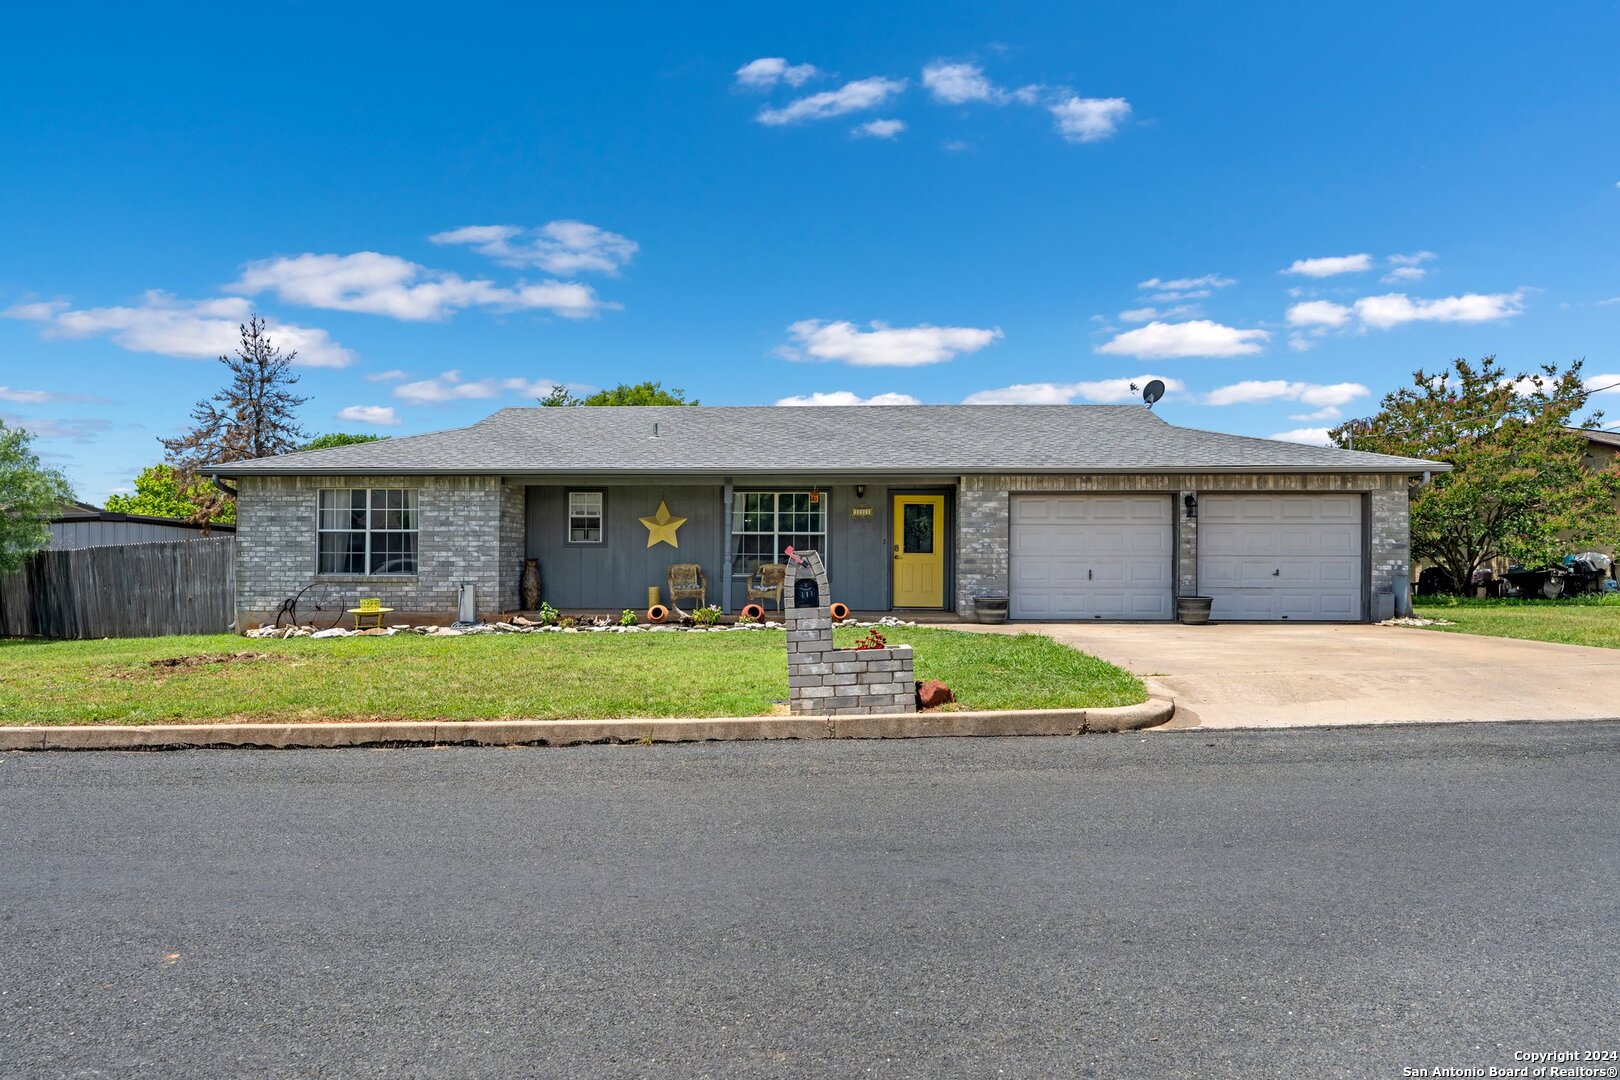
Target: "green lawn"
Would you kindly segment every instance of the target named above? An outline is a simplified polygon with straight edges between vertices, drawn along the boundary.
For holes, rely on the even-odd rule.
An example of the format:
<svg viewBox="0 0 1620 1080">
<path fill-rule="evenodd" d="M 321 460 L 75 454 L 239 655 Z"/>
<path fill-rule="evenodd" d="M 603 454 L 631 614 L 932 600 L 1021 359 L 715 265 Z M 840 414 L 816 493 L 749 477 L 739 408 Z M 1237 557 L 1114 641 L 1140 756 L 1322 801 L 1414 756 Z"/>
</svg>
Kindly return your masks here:
<svg viewBox="0 0 1620 1080">
<path fill-rule="evenodd" d="M 0 641 L 0 724 L 149 723 L 215 721 L 291 722 L 336 719 L 534 719 L 741 716 L 769 714 L 787 692 L 784 638 L 780 631 L 712 634 L 526 634 L 438 638 L 408 635 L 311 640 L 251 640 L 230 635 L 74 642 Z M 917 678 L 941 678 L 957 693 L 961 709 L 1096 707 L 1132 704 L 1147 699 L 1141 682 L 1119 669 L 1039 635 L 989 635 L 925 628 L 886 629 L 890 643 L 915 646 Z M 851 646 L 859 631 L 838 630 L 839 647 Z M 200 656 L 204 662 L 167 667 L 161 661 Z M 223 654 L 253 654 L 222 660 Z"/>
<path fill-rule="evenodd" d="M 1422 597 L 1415 600 L 1414 613 L 1423 617 L 1447 620 L 1457 625 L 1433 628 L 1442 631 L 1614 648 L 1620 648 L 1620 594 L 1551 600 L 1502 599 L 1498 600 L 1460 599 Z"/>
</svg>

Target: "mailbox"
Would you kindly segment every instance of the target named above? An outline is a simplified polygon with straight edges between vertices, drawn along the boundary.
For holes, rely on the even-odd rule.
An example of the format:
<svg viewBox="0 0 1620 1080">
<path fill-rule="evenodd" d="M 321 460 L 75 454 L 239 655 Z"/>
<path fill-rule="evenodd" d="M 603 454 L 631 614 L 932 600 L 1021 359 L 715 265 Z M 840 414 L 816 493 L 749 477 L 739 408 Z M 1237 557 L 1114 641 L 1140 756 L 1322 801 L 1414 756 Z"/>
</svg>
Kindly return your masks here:
<svg viewBox="0 0 1620 1080">
<path fill-rule="evenodd" d="M 818 583 L 814 578 L 804 577 L 796 579 L 794 591 L 794 606 L 814 608 L 821 606 L 821 601 Z"/>
</svg>

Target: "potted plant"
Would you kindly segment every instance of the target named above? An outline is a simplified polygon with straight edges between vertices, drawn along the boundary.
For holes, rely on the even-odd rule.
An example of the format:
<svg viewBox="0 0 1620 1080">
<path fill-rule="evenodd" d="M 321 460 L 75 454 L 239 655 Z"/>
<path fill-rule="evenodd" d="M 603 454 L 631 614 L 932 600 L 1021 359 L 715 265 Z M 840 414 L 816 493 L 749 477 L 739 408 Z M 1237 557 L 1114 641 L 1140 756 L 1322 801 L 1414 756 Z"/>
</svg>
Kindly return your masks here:
<svg viewBox="0 0 1620 1080">
<path fill-rule="evenodd" d="M 975 615 L 980 623 L 993 624 L 1005 623 L 1008 619 L 1009 599 L 1008 595 L 978 595 L 973 598 Z"/>
<path fill-rule="evenodd" d="M 1212 602 L 1212 598 L 1201 596 L 1181 596 L 1176 598 L 1176 612 L 1178 621 L 1184 624 L 1194 625 L 1207 623 L 1209 620 Z"/>
</svg>

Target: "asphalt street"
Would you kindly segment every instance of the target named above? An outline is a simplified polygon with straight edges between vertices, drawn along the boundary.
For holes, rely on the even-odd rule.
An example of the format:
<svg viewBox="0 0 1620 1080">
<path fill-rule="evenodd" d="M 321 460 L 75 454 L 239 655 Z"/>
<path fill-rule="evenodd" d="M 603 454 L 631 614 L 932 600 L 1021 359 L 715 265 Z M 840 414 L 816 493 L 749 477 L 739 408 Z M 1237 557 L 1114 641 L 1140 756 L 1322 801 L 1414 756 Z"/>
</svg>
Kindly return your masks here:
<svg viewBox="0 0 1620 1080">
<path fill-rule="evenodd" d="M 1404 1068 L 1512 1067 L 1515 1052 L 1620 1051 L 1620 723 L 1592 722 L 1133 734 L 1058 738 L 493 749 L 0 754 L 0 1077 L 451 1076 L 1400 1077 Z"/>
</svg>

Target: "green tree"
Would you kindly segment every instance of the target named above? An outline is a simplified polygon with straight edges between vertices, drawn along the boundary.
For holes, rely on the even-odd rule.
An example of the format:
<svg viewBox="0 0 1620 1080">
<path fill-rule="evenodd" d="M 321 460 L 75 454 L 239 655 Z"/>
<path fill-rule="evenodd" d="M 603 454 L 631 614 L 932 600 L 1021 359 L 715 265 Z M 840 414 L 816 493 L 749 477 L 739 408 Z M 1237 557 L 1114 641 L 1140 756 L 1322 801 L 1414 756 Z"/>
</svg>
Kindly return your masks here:
<svg viewBox="0 0 1620 1080">
<path fill-rule="evenodd" d="M 128 495 L 109 495 L 104 508 L 113 513 L 172 518 L 219 524 L 235 524 L 235 504 L 216 489 L 208 478 L 192 476 L 183 483 L 181 474 L 171 466 L 159 464 L 144 469 L 136 478 L 133 493 Z"/>
<path fill-rule="evenodd" d="M 31 436 L 23 428 L 9 427 L 0 420 L 0 574 L 16 571 L 28 556 L 48 545 L 50 541 L 49 523 L 73 497 L 71 487 L 60 472 L 45 466 L 33 450 Z"/>
<path fill-rule="evenodd" d="M 664 389 L 659 381 L 644 381 L 636 384 L 620 384 L 610 389 L 600 390 L 581 397 L 576 397 L 564 387 L 555 385 L 548 395 L 537 400 L 543 406 L 670 406 L 699 405 L 696 399 L 687 400 L 683 390 L 678 388 Z"/>
<path fill-rule="evenodd" d="M 1412 385 L 1386 395 L 1377 414 L 1343 423 L 1329 433 L 1339 447 L 1442 461 L 1453 467 L 1411 490 L 1412 554 L 1438 564 L 1458 588 L 1466 588 L 1474 571 L 1500 557 L 1534 568 L 1555 563 L 1573 550 L 1620 544 L 1620 467 L 1599 471 L 1584 463 L 1587 441 L 1580 431 L 1601 425 L 1601 411 L 1577 419 L 1591 397 L 1583 385 L 1581 360 L 1561 370 L 1553 364 L 1512 375 L 1490 355 L 1476 364 L 1460 358 L 1441 374 L 1415 371 Z"/>
<path fill-rule="evenodd" d="M 334 432 L 317 436 L 298 448 L 299 451 L 311 451 L 386 440 L 388 436 Z"/>
</svg>

